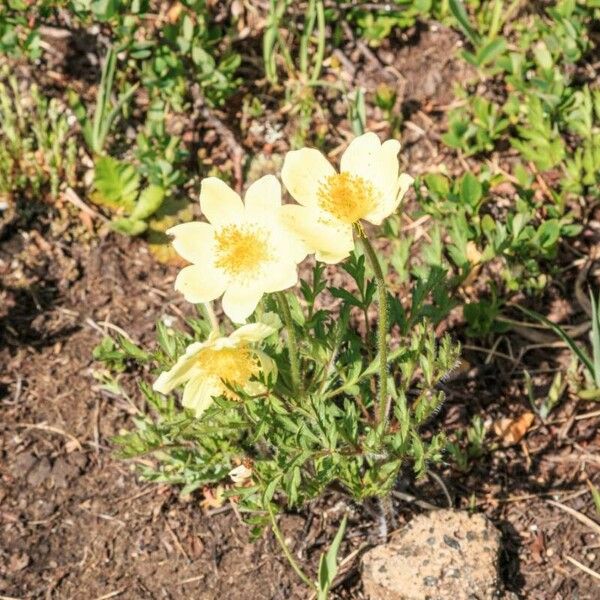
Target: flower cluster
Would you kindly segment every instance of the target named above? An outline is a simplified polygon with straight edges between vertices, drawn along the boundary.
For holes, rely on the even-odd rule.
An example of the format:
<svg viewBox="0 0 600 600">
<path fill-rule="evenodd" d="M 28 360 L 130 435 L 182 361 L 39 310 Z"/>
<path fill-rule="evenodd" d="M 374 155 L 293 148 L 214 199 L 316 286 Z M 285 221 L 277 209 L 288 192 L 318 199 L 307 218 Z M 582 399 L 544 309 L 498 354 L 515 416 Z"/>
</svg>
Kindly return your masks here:
<svg viewBox="0 0 600 600">
<path fill-rule="evenodd" d="M 200 195 L 200 208 L 207 222 L 190 222 L 175 226 L 166 232 L 173 236 L 173 247 L 182 258 L 191 263 L 180 271 L 174 286 L 191 303 L 206 303 L 221 297 L 223 311 L 234 323 L 243 323 L 251 316 L 264 294 L 282 291 L 294 286 L 298 279 L 298 265 L 309 253 L 325 263 L 334 264 L 347 258 L 354 246 L 353 228 L 359 228 L 362 219 L 377 226 L 396 209 L 413 179 L 408 175 L 399 173 L 398 153 L 401 145 L 395 139 L 382 143 L 374 133 L 367 133 L 354 139 L 342 155 L 339 174 L 319 150 L 307 148 L 289 152 L 285 158 L 280 178 L 297 204 L 282 204 L 281 184 L 274 175 L 266 175 L 249 186 L 243 199 L 220 179 L 212 177 L 203 180 Z M 185 353 L 168 372 L 162 373 L 153 386 L 156 391 L 167 393 L 184 383 L 183 405 L 192 409 L 199 417 L 217 395 L 235 399 L 239 390 L 252 394 L 260 391 L 257 375 L 273 369 L 272 360 L 253 346 L 275 331 L 272 327 L 256 323 L 242 326 L 226 338 L 215 331 L 206 342 L 190 344 Z"/>
</svg>

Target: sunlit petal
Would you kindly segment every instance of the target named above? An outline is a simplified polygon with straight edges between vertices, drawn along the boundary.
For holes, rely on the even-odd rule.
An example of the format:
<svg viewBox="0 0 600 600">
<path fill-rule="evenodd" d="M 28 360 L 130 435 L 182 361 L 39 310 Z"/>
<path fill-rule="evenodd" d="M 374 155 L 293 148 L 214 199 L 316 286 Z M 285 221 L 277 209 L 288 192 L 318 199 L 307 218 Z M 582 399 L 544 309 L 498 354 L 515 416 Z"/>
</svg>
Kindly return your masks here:
<svg viewBox="0 0 600 600">
<path fill-rule="evenodd" d="M 158 392 L 164 394 L 168 394 L 176 387 L 192 377 L 197 368 L 197 354 L 205 345 L 198 342 L 190 345 L 182 356 L 177 361 L 170 370 L 162 372 L 153 384 L 153 389 Z"/>
<path fill-rule="evenodd" d="M 205 411 L 214 401 L 214 397 L 219 396 L 221 391 L 222 387 L 215 378 L 207 378 L 200 374 L 189 380 L 184 389 L 182 401 L 183 406 L 194 411 L 196 418 L 200 418 Z"/>
<path fill-rule="evenodd" d="M 281 186 L 277 178 L 272 175 L 265 175 L 253 183 L 246 192 L 244 199 L 245 206 L 248 213 L 261 215 L 261 213 L 274 215 L 273 214 L 281 204 Z"/>
<path fill-rule="evenodd" d="M 208 262 L 202 266 L 198 265 L 191 265 L 183 268 L 179 273 L 175 282 L 175 289 L 183 294 L 186 300 L 193 303 L 204 303 L 215 299 L 222 295 L 225 290 L 227 281 L 222 272 L 215 268 Z"/>
<path fill-rule="evenodd" d="M 365 220 L 366 220 L 375 225 L 380 225 L 383 220 L 396 211 L 402 199 L 412 184 L 414 180 L 410 175 L 403 173 L 397 180 L 394 191 L 390 196 L 389 200 L 381 204 L 372 212 L 365 216 Z"/>
<path fill-rule="evenodd" d="M 225 183 L 221 180 L 215 177 L 204 178 L 201 184 L 200 200 L 200 204 L 202 212 L 210 223 L 215 226 L 222 226 L 234 223 L 238 223 L 243 219 L 244 211 L 244 206 L 239 195 Z"/>
<path fill-rule="evenodd" d="M 334 220 L 318 209 L 304 207 L 297 205 L 284 205 L 282 209 L 282 217 L 286 225 L 304 242 L 311 252 L 315 252 L 319 260 L 327 259 L 324 262 L 336 263 L 347 257 L 354 245 L 351 225 Z"/>
<path fill-rule="evenodd" d="M 177 225 L 167 230 L 167 234 L 172 235 L 173 237 L 172 245 L 176 252 L 184 259 L 192 263 L 202 263 L 210 259 L 214 253 L 214 227 L 208 223 L 200 222 L 189 222 Z"/>
<path fill-rule="evenodd" d="M 370 176 L 377 167 L 381 157 L 381 143 L 377 135 L 371 131 L 355 138 L 349 145 L 342 155 L 340 163 L 340 171 L 346 172 L 366 178 L 371 180 Z"/>
<path fill-rule="evenodd" d="M 264 292 L 264 290 L 251 285 L 245 285 L 237 283 L 232 283 L 227 288 L 223 296 L 222 305 L 224 311 L 231 320 L 236 323 L 243 323 L 254 311 Z"/>
<path fill-rule="evenodd" d="M 324 180 L 335 173 L 334 168 L 319 150 L 308 148 L 304 148 L 300 150 L 291 151 L 286 154 L 281 174 L 284 185 L 295 200 L 303 206 L 317 206 L 318 190 Z"/>
<path fill-rule="evenodd" d="M 234 341 L 237 343 L 253 343 L 258 342 L 275 332 L 274 328 L 263 323 L 251 323 L 242 326 L 237 329 L 229 336 L 230 340 Z"/>
</svg>

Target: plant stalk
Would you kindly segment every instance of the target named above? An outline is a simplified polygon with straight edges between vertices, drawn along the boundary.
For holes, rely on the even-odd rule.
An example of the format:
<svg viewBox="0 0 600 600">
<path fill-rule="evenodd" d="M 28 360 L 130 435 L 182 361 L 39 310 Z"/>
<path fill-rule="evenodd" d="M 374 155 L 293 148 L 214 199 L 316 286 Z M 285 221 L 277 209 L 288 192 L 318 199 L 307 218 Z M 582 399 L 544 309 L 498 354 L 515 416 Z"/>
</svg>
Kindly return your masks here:
<svg viewBox="0 0 600 600">
<path fill-rule="evenodd" d="M 295 572 L 308 587 L 314 590 L 317 589 L 313 581 L 307 576 L 295 560 L 286 544 L 281 531 L 278 526 L 276 520 L 271 504 L 267 504 L 267 510 L 270 518 L 272 530 L 286 558 Z"/>
<path fill-rule="evenodd" d="M 378 342 L 379 376 L 378 409 L 376 416 L 377 423 L 385 427 L 387 416 L 387 376 L 388 372 L 387 363 L 388 348 L 387 343 L 388 316 L 387 303 L 387 293 L 384 276 L 379 261 L 373 248 L 367 237 L 362 233 L 360 236 L 365 252 L 368 261 L 374 273 L 377 286 L 378 298 Z"/>
<path fill-rule="evenodd" d="M 287 331 L 288 350 L 290 362 L 290 369 L 294 393 L 297 394 L 301 391 L 300 370 L 298 347 L 295 329 L 288 301 L 284 292 L 276 292 L 276 297 Z"/>
</svg>

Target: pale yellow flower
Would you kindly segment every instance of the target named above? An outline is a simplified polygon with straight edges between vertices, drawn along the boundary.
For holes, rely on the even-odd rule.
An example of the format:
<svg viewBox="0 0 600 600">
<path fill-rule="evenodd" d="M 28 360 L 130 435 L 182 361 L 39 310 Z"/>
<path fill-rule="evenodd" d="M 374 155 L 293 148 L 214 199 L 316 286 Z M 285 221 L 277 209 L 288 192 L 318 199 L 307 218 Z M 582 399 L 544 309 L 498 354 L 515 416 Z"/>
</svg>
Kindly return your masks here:
<svg viewBox="0 0 600 600">
<path fill-rule="evenodd" d="M 380 225 L 384 219 L 394 212 L 413 180 L 408 174 L 399 174 L 398 152 L 401 144 L 395 140 L 387 140 L 382 144 L 375 133 L 367 133 L 354 139 L 341 157 L 339 174 L 321 152 L 315 149 L 305 148 L 287 153 L 282 170 L 282 182 L 299 205 L 287 205 L 283 207 L 285 224 L 303 240 L 320 261 L 336 263 L 344 259 L 354 247 L 352 226 L 363 219 L 375 225 Z"/>
<path fill-rule="evenodd" d="M 268 374 L 274 371 L 275 367 L 272 359 L 251 345 L 276 332 L 274 328 L 261 323 L 253 323 L 242 326 L 228 336 L 223 338 L 216 332 L 210 335 L 207 341 L 192 343 L 171 369 L 160 374 L 153 386 L 154 391 L 167 394 L 181 384 L 185 384 L 182 401 L 184 406 L 193 410 L 198 418 L 212 404 L 214 397 L 222 396 L 231 400 L 239 400 L 239 396 L 234 390 L 238 389 L 250 395 L 255 395 L 265 391 L 264 385 L 255 379 L 260 373 Z"/>
<path fill-rule="evenodd" d="M 217 177 L 203 179 L 200 196 L 201 210 L 209 222 L 194 222 L 179 224 L 166 232 L 174 236 L 173 246 L 177 253 L 192 264 L 182 269 L 175 282 L 175 288 L 183 293 L 186 300 L 195 303 L 205 303 L 223 295 L 223 311 L 236 323 L 244 322 L 253 312 L 263 294 L 283 290 L 295 285 L 298 279 L 297 264 L 308 254 L 305 246 L 282 225 L 281 186 L 275 176 L 267 175 L 256 181 L 246 191 L 244 204 L 238 194 Z"/>
</svg>

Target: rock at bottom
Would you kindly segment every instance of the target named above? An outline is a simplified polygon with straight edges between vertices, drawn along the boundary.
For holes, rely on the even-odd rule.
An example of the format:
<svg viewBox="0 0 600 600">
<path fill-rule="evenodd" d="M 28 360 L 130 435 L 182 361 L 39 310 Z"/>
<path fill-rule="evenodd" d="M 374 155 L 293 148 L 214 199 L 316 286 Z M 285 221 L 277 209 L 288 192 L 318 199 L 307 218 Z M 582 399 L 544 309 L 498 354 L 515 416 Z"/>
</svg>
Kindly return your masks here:
<svg viewBox="0 0 600 600">
<path fill-rule="evenodd" d="M 417 516 L 406 527 L 392 535 L 389 542 L 369 550 L 364 556 L 362 562 L 362 578 L 365 594 L 371 600 L 486 600 L 498 597 L 498 562 L 500 542 L 500 533 L 485 516 L 450 510 L 440 510 Z"/>
</svg>

